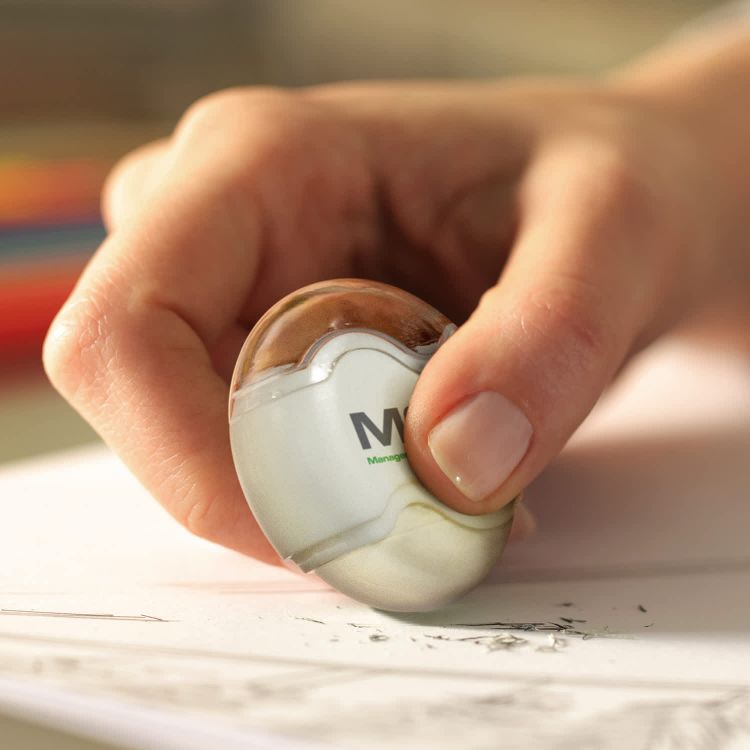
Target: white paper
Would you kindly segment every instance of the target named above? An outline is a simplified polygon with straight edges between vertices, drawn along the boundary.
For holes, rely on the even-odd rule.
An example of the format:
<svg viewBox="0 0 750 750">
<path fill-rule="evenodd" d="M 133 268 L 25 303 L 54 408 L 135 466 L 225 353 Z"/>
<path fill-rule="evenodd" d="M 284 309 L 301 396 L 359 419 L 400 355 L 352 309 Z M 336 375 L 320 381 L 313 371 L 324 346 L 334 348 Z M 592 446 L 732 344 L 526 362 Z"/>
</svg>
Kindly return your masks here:
<svg viewBox="0 0 750 750">
<path fill-rule="evenodd" d="M 374 611 L 344 598 L 315 580 L 263 565 L 189 536 L 159 508 L 115 458 L 99 448 L 18 464 L 0 471 L 0 709 L 18 711 L 95 736 L 109 736 L 130 747 L 340 746 L 358 748 L 701 748 L 750 748 L 750 360 L 737 354 L 706 353 L 673 341 L 636 362 L 556 462 L 528 491 L 528 504 L 539 515 L 539 531 L 535 538 L 513 546 L 489 581 L 455 606 L 431 615 L 395 616 Z M 475 627 L 479 623 L 538 623 L 543 632 Z"/>
</svg>

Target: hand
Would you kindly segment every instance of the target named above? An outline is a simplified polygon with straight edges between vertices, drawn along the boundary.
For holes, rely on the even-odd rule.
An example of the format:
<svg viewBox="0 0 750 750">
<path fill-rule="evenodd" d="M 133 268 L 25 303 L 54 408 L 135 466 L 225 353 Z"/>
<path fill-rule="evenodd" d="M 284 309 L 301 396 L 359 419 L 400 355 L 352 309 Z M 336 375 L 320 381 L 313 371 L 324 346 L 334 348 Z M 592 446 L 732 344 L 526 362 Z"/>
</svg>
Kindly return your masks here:
<svg viewBox="0 0 750 750">
<path fill-rule="evenodd" d="M 228 440 L 227 385 L 238 350 L 254 320 L 282 295 L 316 280 L 352 276 L 383 280 L 412 291 L 463 324 L 431 360 L 413 393 L 406 430 L 408 456 L 422 481 L 447 504 L 466 513 L 484 513 L 512 499 L 556 455 L 629 356 L 724 291 L 726 273 L 715 249 L 723 243 L 714 177 L 692 131 L 666 111 L 606 85 L 556 83 L 340 85 L 302 91 L 232 90 L 207 97 L 189 109 L 171 139 L 137 150 L 115 169 L 104 195 L 104 212 L 110 233 L 55 322 L 45 345 L 45 364 L 53 382 L 122 457 L 165 508 L 194 533 L 265 560 L 276 556 L 251 516 L 235 476 Z"/>
</svg>

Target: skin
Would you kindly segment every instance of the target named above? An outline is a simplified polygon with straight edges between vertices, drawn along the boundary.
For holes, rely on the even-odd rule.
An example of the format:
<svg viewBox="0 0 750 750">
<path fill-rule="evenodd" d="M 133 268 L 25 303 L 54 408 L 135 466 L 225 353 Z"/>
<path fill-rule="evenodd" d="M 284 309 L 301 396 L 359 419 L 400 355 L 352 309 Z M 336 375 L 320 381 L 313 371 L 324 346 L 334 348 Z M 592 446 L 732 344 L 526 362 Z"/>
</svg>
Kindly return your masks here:
<svg viewBox="0 0 750 750">
<path fill-rule="evenodd" d="M 121 161 L 109 179 L 102 204 L 110 232 L 50 330 L 43 356 L 52 383 L 93 425 L 169 512 L 194 533 L 272 563 L 275 555 L 250 513 L 235 476 L 228 440 L 227 407 L 228 383 L 237 353 L 254 321 L 281 296 L 311 282 L 336 277 L 376 278 L 415 292 L 462 325 L 428 364 L 412 397 L 406 427 L 407 454 L 420 479 L 445 503 L 465 513 L 488 512 L 510 500 L 555 457 L 630 356 L 675 327 L 748 319 L 750 167 L 750 33 L 720 31 L 661 51 L 600 81 L 516 80 L 503 82 L 342 84 L 302 90 L 238 89 L 211 95 L 189 108 L 170 139 L 143 147 Z M 478 504 L 467 500 L 437 467 L 427 447 L 427 434 L 438 421 L 472 394 L 495 389 L 521 407 L 535 430 L 527 454 L 502 487 Z M 521 531 L 532 524 L 522 512 Z"/>
</svg>

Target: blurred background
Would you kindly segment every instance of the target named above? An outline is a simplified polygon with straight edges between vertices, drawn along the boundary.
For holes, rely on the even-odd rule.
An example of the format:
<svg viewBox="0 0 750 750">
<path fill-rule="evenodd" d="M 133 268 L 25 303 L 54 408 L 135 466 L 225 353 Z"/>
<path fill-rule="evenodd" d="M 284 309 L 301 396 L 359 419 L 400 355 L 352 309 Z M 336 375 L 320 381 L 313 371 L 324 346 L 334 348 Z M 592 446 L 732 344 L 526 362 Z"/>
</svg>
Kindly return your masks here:
<svg viewBox="0 0 750 750">
<path fill-rule="evenodd" d="M 0 0 L 0 462 L 97 440 L 92 430 L 68 408 L 47 383 L 39 361 L 43 334 L 89 256 L 104 236 L 97 203 L 101 184 L 111 165 L 132 147 L 169 133 L 183 110 L 198 97 L 226 86 L 260 84 L 296 86 L 343 79 L 410 77 L 497 77 L 531 73 L 596 74 L 637 55 L 720 3 L 703 0 L 449 0 L 266 0 Z"/>
</svg>

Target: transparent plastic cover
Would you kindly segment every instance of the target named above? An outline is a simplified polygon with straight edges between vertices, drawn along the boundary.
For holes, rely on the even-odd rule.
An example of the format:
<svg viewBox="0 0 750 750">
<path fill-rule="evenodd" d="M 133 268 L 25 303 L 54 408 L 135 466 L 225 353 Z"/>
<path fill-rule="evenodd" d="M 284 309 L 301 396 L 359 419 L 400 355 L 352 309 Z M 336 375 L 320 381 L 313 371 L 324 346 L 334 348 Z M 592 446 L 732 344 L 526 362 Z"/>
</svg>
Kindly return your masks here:
<svg viewBox="0 0 750 750">
<path fill-rule="evenodd" d="M 230 420 L 237 392 L 270 377 L 305 368 L 317 348 L 338 332 L 361 330 L 373 334 L 379 333 L 420 357 L 429 356 L 455 328 L 446 317 L 423 301 L 401 290 L 379 282 L 343 279 L 312 285 L 290 295 L 275 304 L 256 325 L 241 350 L 232 380 L 230 398 Z"/>
</svg>

